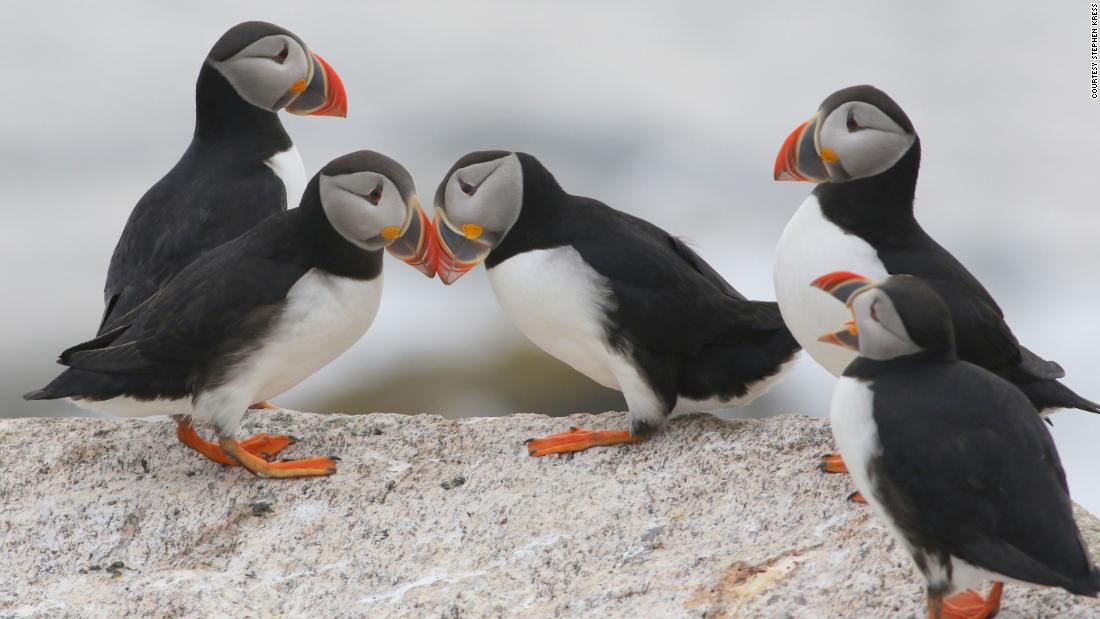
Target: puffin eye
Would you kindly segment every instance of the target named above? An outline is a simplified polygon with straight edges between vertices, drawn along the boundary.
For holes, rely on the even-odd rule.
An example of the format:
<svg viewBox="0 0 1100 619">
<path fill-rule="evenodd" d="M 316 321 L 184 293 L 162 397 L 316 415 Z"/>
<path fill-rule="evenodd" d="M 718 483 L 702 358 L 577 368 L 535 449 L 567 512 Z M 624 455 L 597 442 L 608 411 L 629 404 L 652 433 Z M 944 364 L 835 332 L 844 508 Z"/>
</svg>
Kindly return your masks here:
<svg viewBox="0 0 1100 619">
<path fill-rule="evenodd" d="M 288 57 L 289 53 L 288 44 L 284 41 L 282 49 L 279 53 L 271 58 L 280 65 L 284 64 Z"/>
<path fill-rule="evenodd" d="M 850 133 L 858 131 L 864 129 L 864 127 L 860 126 L 856 120 L 854 112 L 854 108 L 849 108 L 847 115 L 846 124 L 847 128 Z"/>
<path fill-rule="evenodd" d="M 478 188 L 477 186 L 467 183 L 458 177 L 458 183 L 460 188 L 462 192 L 469 196 L 473 196 L 476 192 Z"/>
<path fill-rule="evenodd" d="M 381 184 L 378 184 L 368 195 L 367 193 L 366 199 L 373 205 L 377 206 L 381 200 L 383 192 Z"/>
<path fill-rule="evenodd" d="M 871 304 L 870 309 L 870 317 L 877 322 L 879 321 L 876 309 L 877 301 Z"/>
</svg>

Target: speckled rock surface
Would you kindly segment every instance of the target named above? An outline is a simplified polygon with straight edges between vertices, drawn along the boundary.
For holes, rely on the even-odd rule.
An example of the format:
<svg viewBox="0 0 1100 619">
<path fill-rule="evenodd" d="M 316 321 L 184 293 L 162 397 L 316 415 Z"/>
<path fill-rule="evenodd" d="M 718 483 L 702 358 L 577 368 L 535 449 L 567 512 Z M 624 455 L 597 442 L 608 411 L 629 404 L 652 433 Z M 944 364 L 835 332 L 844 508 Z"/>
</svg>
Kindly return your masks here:
<svg viewBox="0 0 1100 619">
<path fill-rule="evenodd" d="M 555 419 L 534 415 L 452 421 L 433 416 L 370 415 L 349 416 L 260 411 L 249 414 L 244 431 L 290 432 L 303 440 L 288 455 L 336 454 L 344 458 L 336 477 L 283 481 L 254 479 L 241 469 L 216 466 L 176 443 L 171 422 L 70 419 L 0 421 L 0 617 L 681 617 L 923 617 L 923 594 L 911 564 L 866 509 L 843 501 L 850 489 L 846 477 L 819 474 L 815 458 L 833 447 L 827 424 L 800 416 L 728 423 L 705 414 L 675 419 L 666 430 L 647 443 L 537 459 L 526 456 L 523 439 L 565 429 L 569 423 L 599 428 L 622 428 L 626 417 L 618 413 Z M 1009 585 L 1000 617 L 1100 617 L 1100 602 L 1053 590 Z M 1100 522 L 1083 512 L 1078 515 L 1095 554 L 1100 543 Z"/>
</svg>

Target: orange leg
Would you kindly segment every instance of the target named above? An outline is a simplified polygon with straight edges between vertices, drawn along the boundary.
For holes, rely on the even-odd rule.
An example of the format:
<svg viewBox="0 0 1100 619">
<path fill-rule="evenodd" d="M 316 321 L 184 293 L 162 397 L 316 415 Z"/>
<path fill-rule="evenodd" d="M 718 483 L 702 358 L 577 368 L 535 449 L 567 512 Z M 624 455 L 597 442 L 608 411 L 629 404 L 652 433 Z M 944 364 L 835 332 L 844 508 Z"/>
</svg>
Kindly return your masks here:
<svg viewBox="0 0 1100 619">
<path fill-rule="evenodd" d="M 177 420 L 177 436 L 181 443 L 193 449 L 216 463 L 231 466 L 239 465 L 236 461 L 226 455 L 218 444 L 203 439 L 189 421 Z M 298 441 L 295 437 L 284 435 L 271 435 L 260 433 L 240 443 L 242 447 L 254 454 L 262 456 L 273 457 L 286 447 Z"/>
<path fill-rule="evenodd" d="M 626 443 L 640 442 L 643 438 L 633 435 L 628 431 L 594 431 L 573 427 L 566 432 L 527 441 L 529 456 L 537 457 L 557 453 L 565 453 L 581 451 L 597 446 L 605 446 Z"/>
<path fill-rule="evenodd" d="M 983 597 L 981 593 L 973 590 L 967 590 L 942 600 L 942 618 L 947 619 L 988 619 L 994 617 L 999 610 L 1000 603 L 1003 590 L 1003 583 L 995 581 L 988 596 Z"/>
<path fill-rule="evenodd" d="M 319 457 L 297 460 L 282 460 L 269 462 L 244 449 L 238 441 L 230 438 L 221 438 L 218 444 L 223 452 L 258 477 L 269 478 L 290 478 L 333 475 L 336 471 L 337 457 Z"/>
<path fill-rule="evenodd" d="M 257 403 L 253 404 L 248 408 L 251 410 L 278 410 L 280 407 L 272 403 L 267 401 Z"/>
<path fill-rule="evenodd" d="M 849 472 L 847 467 L 842 457 L 839 453 L 832 453 L 821 457 L 821 461 L 818 466 L 819 470 L 829 473 L 845 474 Z"/>
</svg>

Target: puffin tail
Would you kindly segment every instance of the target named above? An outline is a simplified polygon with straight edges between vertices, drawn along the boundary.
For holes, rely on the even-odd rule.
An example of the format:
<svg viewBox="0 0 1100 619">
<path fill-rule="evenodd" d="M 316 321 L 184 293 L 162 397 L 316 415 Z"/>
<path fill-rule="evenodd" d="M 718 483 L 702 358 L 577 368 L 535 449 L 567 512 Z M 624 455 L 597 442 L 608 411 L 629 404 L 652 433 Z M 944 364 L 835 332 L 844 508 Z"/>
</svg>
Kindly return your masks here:
<svg viewBox="0 0 1100 619">
<path fill-rule="evenodd" d="M 1049 409 L 1070 408 L 1100 414 L 1100 405 L 1079 395 L 1057 380 L 1053 379 L 1035 381 L 1015 383 L 1041 412 L 1045 412 Z"/>
<path fill-rule="evenodd" d="M 73 378 L 72 376 L 73 370 L 65 370 L 48 384 L 41 388 L 27 393 L 22 396 L 24 400 L 53 400 L 60 399 L 74 395 L 72 387 Z"/>
</svg>

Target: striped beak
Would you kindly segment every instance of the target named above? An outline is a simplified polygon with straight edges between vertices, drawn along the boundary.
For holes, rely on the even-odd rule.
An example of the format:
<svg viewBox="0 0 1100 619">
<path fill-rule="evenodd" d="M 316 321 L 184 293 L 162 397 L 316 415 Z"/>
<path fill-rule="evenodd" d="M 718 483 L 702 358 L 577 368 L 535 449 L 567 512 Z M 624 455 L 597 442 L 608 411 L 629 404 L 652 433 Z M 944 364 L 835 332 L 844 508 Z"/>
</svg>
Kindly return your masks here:
<svg viewBox="0 0 1100 619">
<path fill-rule="evenodd" d="M 818 183 L 828 181 L 829 176 L 815 143 L 817 130 L 821 120 L 820 113 L 816 113 L 812 118 L 797 127 L 786 139 L 777 155 L 774 167 L 774 180 L 779 181 L 802 181 Z"/>
<path fill-rule="evenodd" d="M 810 285 L 828 293 L 850 308 L 853 299 L 861 293 L 877 285 L 874 281 L 861 275 L 845 271 L 837 271 L 822 276 L 814 280 Z M 836 345 L 856 351 L 859 351 L 858 329 L 854 319 L 845 321 L 843 329 L 819 336 L 818 341 Z"/>
<path fill-rule="evenodd" d="M 347 117 L 347 96 L 342 81 L 333 68 L 316 53 L 312 53 L 313 70 L 309 83 L 305 84 L 300 93 L 286 108 L 288 112 L 299 115 L 309 115 Z"/>
<path fill-rule="evenodd" d="M 405 231 L 387 246 L 387 251 L 397 258 L 414 267 L 429 278 L 434 277 L 436 260 L 435 255 L 437 248 L 432 222 L 422 208 L 418 199 L 414 195 L 409 201 L 409 208 L 411 212 L 411 217 Z"/>
</svg>

